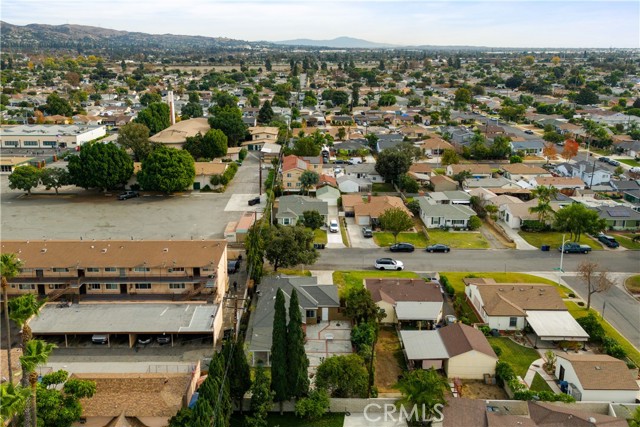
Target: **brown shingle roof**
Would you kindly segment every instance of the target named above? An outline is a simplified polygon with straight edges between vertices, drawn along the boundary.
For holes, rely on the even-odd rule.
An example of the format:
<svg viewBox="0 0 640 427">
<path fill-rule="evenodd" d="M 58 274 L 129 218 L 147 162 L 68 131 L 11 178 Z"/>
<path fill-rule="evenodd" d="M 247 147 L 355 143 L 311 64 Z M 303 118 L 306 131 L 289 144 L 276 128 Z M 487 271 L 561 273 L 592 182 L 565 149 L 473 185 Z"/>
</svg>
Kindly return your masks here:
<svg viewBox="0 0 640 427">
<path fill-rule="evenodd" d="M 354 207 L 355 215 L 359 216 L 364 215 L 370 216 L 372 218 L 377 218 L 385 212 L 386 210 L 394 208 L 399 208 L 405 211 L 410 216 L 414 216 L 405 206 L 401 198 L 394 196 L 378 196 L 376 197 L 372 197 L 369 203 L 356 204 Z"/>
<path fill-rule="evenodd" d="M 466 170 L 472 173 L 483 174 L 491 174 L 491 167 L 486 164 L 455 164 L 450 166 L 454 175 Z"/>
<path fill-rule="evenodd" d="M 485 401 L 473 399 L 459 398 L 449 398 L 443 410 L 443 427 L 488 427 L 486 416 L 487 410 Z"/>
<path fill-rule="evenodd" d="M 623 361 L 607 355 L 601 354 L 582 354 L 558 353 L 558 357 L 565 359 L 570 361 L 582 386 L 586 390 L 639 390 L 638 385 L 632 376 L 632 372 Z"/>
<path fill-rule="evenodd" d="M 530 166 L 523 163 L 517 163 L 513 164 L 509 164 L 500 166 L 503 170 L 512 174 L 523 175 L 531 175 L 535 174 L 544 175 L 551 175 L 548 171 L 538 166 Z"/>
<path fill-rule="evenodd" d="M 443 302 L 442 295 L 439 285 L 432 283 L 428 283 L 421 279 L 393 279 L 371 278 L 365 280 L 365 286 L 371 293 L 374 302 L 378 302 L 384 300 L 391 303 L 401 301 L 434 302 Z"/>
<path fill-rule="evenodd" d="M 439 330 L 440 336 L 445 346 L 450 357 L 452 357 L 474 350 L 495 358 L 497 360 L 498 358 L 491 346 L 482 332 L 470 326 L 460 323 L 454 323 Z"/>
<path fill-rule="evenodd" d="M 567 310 L 563 302 L 555 287 L 543 284 L 501 283 L 497 284 L 479 284 L 478 289 L 484 303 L 484 308 L 488 315 L 493 316 L 523 316 L 525 310 Z"/>
<path fill-rule="evenodd" d="M 31 240 L 26 241 L 6 240 L 2 242 L 2 253 L 16 253 L 21 260 L 30 268 L 43 268 L 79 266 L 84 267 L 108 267 L 131 268 L 143 266 L 146 262 L 148 268 L 175 265 L 185 267 L 204 267 L 213 262 L 216 267 L 228 243 L 224 240 L 153 241 L 109 240 L 91 241 L 87 240 L 79 241 L 53 241 Z"/>
<path fill-rule="evenodd" d="M 156 134 L 149 138 L 149 141 L 157 143 L 177 144 L 186 142 L 186 138 L 195 136 L 199 133 L 203 135 L 207 133 L 210 129 L 207 118 L 192 118 L 194 119 L 183 120 Z"/>
<path fill-rule="evenodd" d="M 411 172 L 429 174 L 433 171 L 433 167 L 432 164 L 426 163 L 413 163 L 410 167 L 409 171 Z"/>
<path fill-rule="evenodd" d="M 593 412 L 589 412 L 579 409 L 574 405 L 562 405 L 545 402 L 538 402 L 528 401 L 529 416 L 538 426 L 553 427 L 592 427 L 596 426 L 615 427 L 628 427 L 627 421 L 621 417 L 620 418 Z M 590 421 L 595 420 L 595 422 Z"/>
<path fill-rule="evenodd" d="M 535 180 L 538 186 L 569 186 L 584 187 L 585 183 L 578 177 L 537 177 Z"/>
</svg>

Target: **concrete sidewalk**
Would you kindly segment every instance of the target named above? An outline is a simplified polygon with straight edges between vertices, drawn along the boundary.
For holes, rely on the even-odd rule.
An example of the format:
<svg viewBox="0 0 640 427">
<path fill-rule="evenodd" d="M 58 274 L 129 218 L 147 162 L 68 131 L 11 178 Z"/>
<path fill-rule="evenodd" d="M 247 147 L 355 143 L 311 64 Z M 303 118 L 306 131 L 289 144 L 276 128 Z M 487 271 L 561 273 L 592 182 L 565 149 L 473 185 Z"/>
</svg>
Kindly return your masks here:
<svg viewBox="0 0 640 427">
<path fill-rule="evenodd" d="M 528 243 L 525 239 L 520 236 L 517 231 L 512 229 L 506 225 L 503 221 L 497 221 L 497 225 L 501 227 L 510 238 L 514 241 L 516 245 L 516 249 L 521 250 L 538 250 L 541 248 L 537 248 Z"/>
<path fill-rule="evenodd" d="M 561 393 L 560 389 L 556 383 L 554 377 L 546 373 L 543 368 L 544 363 L 544 359 L 541 358 L 534 361 L 530 366 L 525 376 L 524 381 L 530 388 L 536 373 L 539 373 L 554 393 Z"/>
</svg>

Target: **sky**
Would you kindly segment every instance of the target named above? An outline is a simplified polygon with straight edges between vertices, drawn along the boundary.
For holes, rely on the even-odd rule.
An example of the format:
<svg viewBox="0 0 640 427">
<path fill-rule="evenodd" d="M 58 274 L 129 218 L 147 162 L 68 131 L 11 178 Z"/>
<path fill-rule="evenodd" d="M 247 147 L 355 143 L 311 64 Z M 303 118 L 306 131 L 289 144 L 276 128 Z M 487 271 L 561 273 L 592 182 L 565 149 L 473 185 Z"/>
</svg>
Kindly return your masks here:
<svg viewBox="0 0 640 427">
<path fill-rule="evenodd" d="M 277 41 L 301 38 L 324 39 L 346 36 L 382 43 L 402 45 L 462 45 L 504 47 L 640 48 L 640 2 L 636 0 L 612 1 L 602 0 L 536 1 L 506 0 L 483 1 L 463 0 L 434 1 L 428 0 L 208 0 L 10 0 L 0 4 L 0 19 L 13 25 L 40 24 L 74 24 L 158 34 L 164 33 L 221 37 L 254 41 Z"/>
</svg>

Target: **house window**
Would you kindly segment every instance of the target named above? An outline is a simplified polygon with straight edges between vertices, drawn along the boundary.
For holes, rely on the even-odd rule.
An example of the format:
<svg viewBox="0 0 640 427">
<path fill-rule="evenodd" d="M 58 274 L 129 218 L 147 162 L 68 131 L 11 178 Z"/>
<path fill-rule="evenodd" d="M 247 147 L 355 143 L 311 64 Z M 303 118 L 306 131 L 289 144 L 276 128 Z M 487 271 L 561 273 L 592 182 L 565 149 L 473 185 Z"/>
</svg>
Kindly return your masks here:
<svg viewBox="0 0 640 427">
<path fill-rule="evenodd" d="M 56 141 L 44 141 L 43 144 L 45 146 L 55 147 L 57 145 Z"/>
<path fill-rule="evenodd" d="M 288 218 L 283 218 L 283 225 L 290 225 L 290 219 Z"/>
<path fill-rule="evenodd" d="M 431 220 L 431 224 L 434 225 L 439 225 L 441 220 L 441 218 L 439 217 L 432 217 Z"/>
<path fill-rule="evenodd" d="M 118 270 L 114 267 L 105 267 L 104 271 L 107 272 L 115 272 Z"/>
<path fill-rule="evenodd" d="M 53 290 L 54 289 L 65 289 L 66 287 L 66 285 L 62 284 L 50 284 L 48 287 Z"/>
<path fill-rule="evenodd" d="M 17 147 L 18 145 L 18 141 L 4 141 L 4 145 L 8 147 Z"/>
<path fill-rule="evenodd" d="M 27 147 L 38 146 L 38 142 L 36 141 L 24 141 L 23 144 L 23 146 Z"/>
<path fill-rule="evenodd" d="M 7 172 L 11 173 L 12 171 L 12 166 L 10 165 L 1 165 L 0 168 L 0 172 Z"/>
<path fill-rule="evenodd" d="M 150 270 L 149 268 L 145 267 L 135 267 L 133 270 L 136 272 L 149 272 Z"/>
<path fill-rule="evenodd" d="M 292 177 L 291 173 L 287 173 L 287 178 L 291 178 Z"/>
<path fill-rule="evenodd" d="M 90 267 L 85 270 L 88 272 L 93 272 L 95 273 L 100 272 L 100 269 L 98 268 Z"/>
<path fill-rule="evenodd" d="M 105 284 L 105 289 L 108 290 L 116 290 L 118 289 L 118 285 L 116 284 L 110 283 L 112 284 Z"/>
<path fill-rule="evenodd" d="M 32 273 L 33 271 L 33 269 L 31 268 L 22 268 L 18 271 L 20 271 L 20 273 Z"/>
<path fill-rule="evenodd" d="M 91 284 L 91 290 L 99 290 L 101 289 L 101 285 L 99 284 Z"/>
<path fill-rule="evenodd" d="M 20 284 L 19 287 L 20 290 L 33 290 L 35 289 L 35 285 L 33 284 Z"/>
<path fill-rule="evenodd" d="M 185 270 L 185 268 L 183 267 L 175 267 L 171 269 L 170 270 L 170 271 L 175 272 L 184 272 Z"/>
<path fill-rule="evenodd" d="M 291 187 L 291 183 L 289 182 L 287 182 L 287 187 Z"/>
<path fill-rule="evenodd" d="M 185 289 L 185 284 L 183 283 L 170 283 L 169 286 L 170 289 Z"/>
<path fill-rule="evenodd" d="M 53 272 L 59 272 L 57 273 L 65 272 L 69 272 L 69 269 L 67 268 L 53 268 Z"/>
<path fill-rule="evenodd" d="M 149 283 L 136 283 L 135 285 L 135 289 L 140 290 L 150 290 L 151 288 L 151 284 Z"/>
<path fill-rule="evenodd" d="M 316 317 L 316 311 L 314 310 L 306 310 L 306 317 L 308 318 L 312 318 Z"/>
<path fill-rule="evenodd" d="M 452 220 L 452 223 L 453 227 L 462 227 L 466 225 L 466 221 L 464 220 Z"/>
<path fill-rule="evenodd" d="M 511 328 L 515 328 L 517 325 L 517 317 L 510 317 L 509 322 L 509 327 Z"/>
</svg>

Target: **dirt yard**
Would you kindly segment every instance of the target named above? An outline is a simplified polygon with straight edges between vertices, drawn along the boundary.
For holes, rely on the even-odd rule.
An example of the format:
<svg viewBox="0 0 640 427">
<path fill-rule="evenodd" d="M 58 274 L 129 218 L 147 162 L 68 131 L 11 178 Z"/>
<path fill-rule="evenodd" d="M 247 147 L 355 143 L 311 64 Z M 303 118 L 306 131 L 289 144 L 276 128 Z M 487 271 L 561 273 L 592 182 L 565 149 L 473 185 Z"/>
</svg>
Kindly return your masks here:
<svg viewBox="0 0 640 427">
<path fill-rule="evenodd" d="M 398 380 L 398 376 L 402 374 L 405 364 L 398 336 L 394 328 L 388 327 L 380 329 L 378 340 L 376 346 L 375 373 L 375 383 L 379 393 L 390 393 L 399 392 L 394 387 Z"/>
<path fill-rule="evenodd" d="M 481 380 L 463 380 L 462 395 L 461 397 L 471 399 L 489 399 L 494 400 L 507 399 L 506 392 L 500 387 L 496 385 L 487 385 Z"/>
<path fill-rule="evenodd" d="M 11 353 L 12 361 L 12 366 L 14 378 L 13 379 L 14 384 L 20 381 L 21 375 L 21 370 L 19 358 L 22 356 L 22 350 L 19 348 L 13 348 Z M 0 376 L 2 377 L 2 381 L 8 380 L 8 365 L 7 350 L 3 349 L 0 353 L 0 358 L 1 362 L 0 369 Z"/>
</svg>

